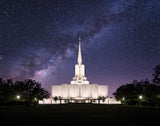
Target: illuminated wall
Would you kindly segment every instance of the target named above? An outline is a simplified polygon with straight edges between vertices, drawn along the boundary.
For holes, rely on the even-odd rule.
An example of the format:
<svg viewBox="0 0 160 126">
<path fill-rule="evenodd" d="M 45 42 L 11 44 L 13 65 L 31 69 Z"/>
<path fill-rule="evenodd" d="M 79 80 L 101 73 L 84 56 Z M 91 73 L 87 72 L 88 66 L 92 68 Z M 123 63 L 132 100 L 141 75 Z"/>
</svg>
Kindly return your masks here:
<svg viewBox="0 0 160 126">
<path fill-rule="evenodd" d="M 98 88 L 98 96 L 103 96 L 107 97 L 108 95 L 108 86 L 106 85 L 99 85 Z"/>
<path fill-rule="evenodd" d="M 80 66 L 77 64 L 75 66 L 75 77 L 80 75 L 85 77 L 85 67 L 82 63 Z"/>
<path fill-rule="evenodd" d="M 75 85 L 70 85 L 69 90 L 69 97 L 79 97 L 79 85 L 77 84 L 73 84 Z"/>
<path fill-rule="evenodd" d="M 52 97 L 59 96 L 61 96 L 61 85 L 56 85 L 52 86 Z"/>
<path fill-rule="evenodd" d="M 98 84 L 92 84 L 91 89 L 91 97 L 95 99 L 98 98 Z"/>
<path fill-rule="evenodd" d="M 70 97 L 69 96 L 69 85 L 67 84 L 62 84 L 61 89 L 61 97 L 66 98 Z"/>
<path fill-rule="evenodd" d="M 86 98 L 91 97 L 91 85 L 82 84 L 81 87 L 81 91 L 80 89 L 81 93 L 81 97 L 82 97 Z"/>
<path fill-rule="evenodd" d="M 90 84 L 85 85 L 87 84 L 78 85 L 80 84 L 69 84 L 71 85 L 65 84 L 61 84 L 63 85 L 56 85 L 52 86 L 52 97 L 59 96 L 61 96 L 63 98 L 91 98 L 96 99 L 100 96 L 102 96 L 107 97 L 108 95 L 108 86 L 106 85 Z"/>
</svg>

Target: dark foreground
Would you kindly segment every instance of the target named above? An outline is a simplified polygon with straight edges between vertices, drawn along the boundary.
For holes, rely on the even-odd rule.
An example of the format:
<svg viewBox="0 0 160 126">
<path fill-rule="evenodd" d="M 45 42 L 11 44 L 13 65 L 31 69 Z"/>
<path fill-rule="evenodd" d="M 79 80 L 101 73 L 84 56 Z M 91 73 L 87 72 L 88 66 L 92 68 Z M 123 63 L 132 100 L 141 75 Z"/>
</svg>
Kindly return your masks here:
<svg viewBox="0 0 160 126">
<path fill-rule="evenodd" d="M 135 126 L 139 125 L 150 126 L 159 125 L 160 117 L 160 108 L 135 107 L 130 106 L 114 105 L 102 105 L 82 104 L 70 104 L 66 105 L 40 105 L 36 107 L 0 107 L 0 122 L 3 126 L 8 125 L 12 125 L 30 126 L 32 125 L 37 126 L 41 125 L 45 126 L 50 125 L 48 126 L 73 125 L 75 126 L 80 125 L 95 125 L 100 126 L 98 125 L 109 126 L 114 125 Z"/>
</svg>

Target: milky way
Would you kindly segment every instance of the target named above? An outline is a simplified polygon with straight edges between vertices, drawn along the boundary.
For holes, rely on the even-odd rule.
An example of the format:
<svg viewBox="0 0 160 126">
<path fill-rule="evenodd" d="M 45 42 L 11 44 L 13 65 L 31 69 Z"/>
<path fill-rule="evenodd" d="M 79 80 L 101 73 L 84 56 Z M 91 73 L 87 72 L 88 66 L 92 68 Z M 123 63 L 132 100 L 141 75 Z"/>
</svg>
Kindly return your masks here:
<svg viewBox="0 0 160 126">
<path fill-rule="evenodd" d="M 139 80 L 148 78 L 151 79 L 154 66 L 160 64 L 160 0 L 56 0 L 0 0 L 0 76 L 5 79 L 12 78 L 15 80 L 23 80 L 29 78 L 34 79 L 42 83 L 43 87 L 50 91 L 51 89 L 51 85 L 55 84 L 70 83 L 74 74 L 74 66 L 77 62 L 78 44 L 78 37 L 81 36 L 82 42 L 82 49 L 83 63 L 86 67 L 86 75 L 91 83 L 105 84 L 109 85 L 109 95 L 112 96 L 112 94 L 120 85 L 132 82 L 134 79 Z"/>
</svg>

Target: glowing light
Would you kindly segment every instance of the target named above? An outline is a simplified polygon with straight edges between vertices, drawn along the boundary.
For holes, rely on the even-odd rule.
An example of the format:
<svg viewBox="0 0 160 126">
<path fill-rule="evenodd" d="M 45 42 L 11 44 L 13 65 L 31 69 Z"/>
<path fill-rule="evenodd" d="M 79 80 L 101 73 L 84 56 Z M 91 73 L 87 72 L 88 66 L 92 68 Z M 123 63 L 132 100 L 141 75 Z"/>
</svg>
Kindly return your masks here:
<svg viewBox="0 0 160 126">
<path fill-rule="evenodd" d="M 122 100 L 126 100 L 125 99 L 123 96 Z"/>
<path fill-rule="evenodd" d="M 19 99 L 20 99 L 20 95 L 17 95 L 16 98 Z"/>
<path fill-rule="evenodd" d="M 141 95 L 140 94 L 139 99 L 142 99 L 144 97 Z"/>
</svg>

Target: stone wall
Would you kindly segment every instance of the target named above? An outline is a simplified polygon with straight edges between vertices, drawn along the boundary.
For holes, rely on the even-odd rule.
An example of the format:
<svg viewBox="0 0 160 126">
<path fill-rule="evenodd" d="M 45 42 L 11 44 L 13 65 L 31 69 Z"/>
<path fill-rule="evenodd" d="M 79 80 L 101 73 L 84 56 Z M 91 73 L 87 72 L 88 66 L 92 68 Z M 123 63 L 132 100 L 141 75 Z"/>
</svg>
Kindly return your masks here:
<svg viewBox="0 0 160 126">
<path fill-rule="evenodd" d="M 91 98 L 96 99 L 100 96 L 102 96 L 107 97 L 108 95 L 108 86 L 106 85 L 90 84 L 84 84 L 80 85 L 76 84 L 69 84 L 71 85 L 65 84 L 61 84 L 63 85 L 53 85 L 52 88 L 52 97 L 58 96 L 57 97 L 61 96 L 63 98 Z"/>
</svg>

